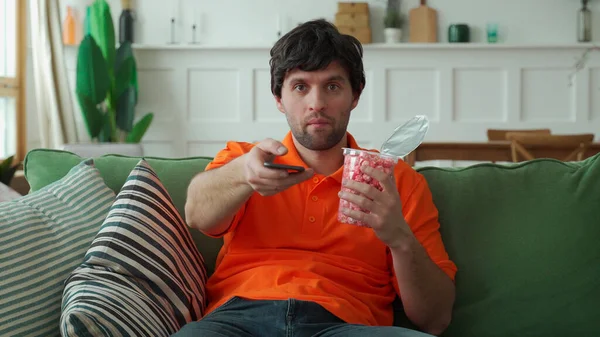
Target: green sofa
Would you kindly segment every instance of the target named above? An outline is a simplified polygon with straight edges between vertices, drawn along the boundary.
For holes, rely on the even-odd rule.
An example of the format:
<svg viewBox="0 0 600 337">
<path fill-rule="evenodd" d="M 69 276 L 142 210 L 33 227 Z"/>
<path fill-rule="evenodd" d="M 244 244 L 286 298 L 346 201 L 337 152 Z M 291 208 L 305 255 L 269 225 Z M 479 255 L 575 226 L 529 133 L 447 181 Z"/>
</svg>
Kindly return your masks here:
<svg viewBox="0 0 600 337">
<path fill-rule="evenodd" d="M 555 160 L 543 159 L 517 164 L 482 164 L 461 168 L 443 168 L 427 167 L 417 169 L 427 179 L 440 215 L 441 231 L 449 254 L 458 266 L 456 279 L 457 296 L 452 323 L 443 336 L 477 337 L 494 336 L 600 336 L 600 240 L 600 155 L 581 162 L 564 163 Z M 26 178 L 33 192 L 61 178 L 83 159 L 69 152 L 49 150 L 33 150 L 28 154 L 24 164 Z M 171 195 L 179 211 L 183 215 L 187 184 L 193 176 L 204 169 L 211 158 L 201 157 L 179 159 L 147 158 Z M 96 158 L 95 163 L 108 186 L 117 193 L 139 158 L 108 155 Z M 206 260 L 208 273 L 212 272 L 221 241 L 209 238 L 192 229 L 193 236 L 199 250 Z M 397 305 L 397 325 L 410 325 Z"/>
</svg>

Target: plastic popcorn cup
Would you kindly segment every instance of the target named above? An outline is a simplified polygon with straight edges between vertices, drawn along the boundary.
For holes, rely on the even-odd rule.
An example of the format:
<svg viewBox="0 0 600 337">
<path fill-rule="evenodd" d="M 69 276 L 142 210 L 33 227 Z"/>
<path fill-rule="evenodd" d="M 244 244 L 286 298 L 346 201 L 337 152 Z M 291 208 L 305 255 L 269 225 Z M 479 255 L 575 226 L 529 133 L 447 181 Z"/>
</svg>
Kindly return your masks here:
<svg viewBox="0 0 600 337">
<path fill-rule="evenodd" d="M 343 180 L 348 179 L 369 184 L 381 191 L 383 188 L 377 180 L 362 172 L 361 166 L 365 163 L 374 168 L 380 169 L 387 174 L 393 174 L 394 167 L 398 162 L 398 157 L 383 154 L 375 152 L 365 151 L 355 149 L 343 148 L 344 157 Z M 350 224 L 367 227 L 369 226 L 365 223 L 354 219 L 345 215 L 341 210 L 343 207 L 368 213 L 368 211 L 362 209 L 357 205 L 340 198 L 338 213 L 338 221 L 342 223 Z M 342 190 L 354 194 L 361 194 L 353 190 L 342 186 Z"/>
</svg>

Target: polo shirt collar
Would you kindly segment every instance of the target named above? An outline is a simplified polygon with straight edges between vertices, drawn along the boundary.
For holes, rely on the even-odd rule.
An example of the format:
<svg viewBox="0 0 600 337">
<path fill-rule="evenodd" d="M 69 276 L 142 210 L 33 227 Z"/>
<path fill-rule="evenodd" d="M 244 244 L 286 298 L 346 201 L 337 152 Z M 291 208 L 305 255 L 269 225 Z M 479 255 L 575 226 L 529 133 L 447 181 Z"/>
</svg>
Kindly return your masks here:
<svg viewBox="0 0 600 337">
<path fill-rule="evenodd" d="M 308 167 L 306 163 L 301 158 L 294 143 L 293 138 L 291 131 L 288 132 L 282 141 L 282 143 L 288 150 L 287 154 L 283 156 L 275 158 L 275 162 L 285 164 L 305 167 L 306 168 Z M 363 150 L 363 148 L 359 147 L 354 137 L 348 132 L 346 134 L 347 136 L 348 148 Z M 333 173 L 330 177 L 337 181 L 341 184 L 342 180 L 343 172 L 343 164 L 337 171 Z"/>
</svg>

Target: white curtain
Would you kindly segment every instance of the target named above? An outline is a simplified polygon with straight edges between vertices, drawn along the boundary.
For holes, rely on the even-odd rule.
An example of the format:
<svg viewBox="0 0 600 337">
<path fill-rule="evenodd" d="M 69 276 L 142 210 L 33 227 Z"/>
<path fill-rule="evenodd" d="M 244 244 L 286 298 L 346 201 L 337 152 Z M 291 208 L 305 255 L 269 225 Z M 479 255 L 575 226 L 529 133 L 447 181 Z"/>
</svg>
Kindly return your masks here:
<svg viewBox="0 0 600 337">
<path fill-rule="evenodd" d="M 77 126 L 66 69 L 62 40 L 61 21 L 58 0 L 29 0 L 33 71 L 36 95 L 36 107 L 42 147 L 58 149 L 65 144 L 78 142 Z"/>
</svg>

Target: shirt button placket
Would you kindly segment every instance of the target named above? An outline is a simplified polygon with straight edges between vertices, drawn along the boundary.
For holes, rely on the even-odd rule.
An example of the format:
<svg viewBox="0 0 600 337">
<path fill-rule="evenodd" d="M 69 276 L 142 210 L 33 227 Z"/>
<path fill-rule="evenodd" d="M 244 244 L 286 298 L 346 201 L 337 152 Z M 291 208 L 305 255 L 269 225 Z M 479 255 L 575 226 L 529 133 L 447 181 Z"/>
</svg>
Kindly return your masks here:
<svg viewBox="0 0 600 337">
<path fill-rule="evenodd" d="M 307 208 L 308 214 L 307 219 L 309 223 L 313 224 L 317 222 L 316 213 L 318 213 L 318 205 L 315 203 L 319 201 L 319 197 L 315 195 L 312 195 L 309 197 L 311 201 L 308 202 L 311 204 L 307 204 Z M 316 176 L 312 178 L 313 184 L 318 185 L 319 184 L 321 180 L 320 178 Z M 311 194 L 315 193 L 317 189 L 315 185 L 310 192 Z M 315 226 L 308 226 L 313 229 L 311 231 L 315 230 Z"/>
</svg>

